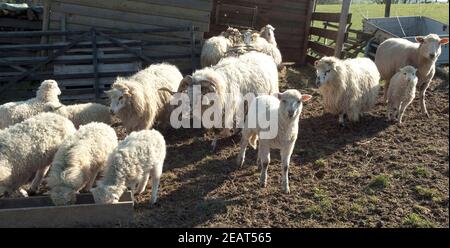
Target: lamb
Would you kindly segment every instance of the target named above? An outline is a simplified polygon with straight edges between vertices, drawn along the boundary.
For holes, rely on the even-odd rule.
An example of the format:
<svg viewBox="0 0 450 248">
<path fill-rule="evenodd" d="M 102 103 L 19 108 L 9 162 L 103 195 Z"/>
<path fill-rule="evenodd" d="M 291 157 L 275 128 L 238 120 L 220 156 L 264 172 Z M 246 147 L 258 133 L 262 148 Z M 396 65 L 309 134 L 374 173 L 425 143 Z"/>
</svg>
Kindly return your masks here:
<svg viewBox="0 0 450 248">
<path fill-rule="evenodd" d="M 290 160 L 296 141 L 298 134 L 298 125 L 299 119 L 303 106 L 303 102 L 309 101 L 312 95 L 302 94 L 297 90 L 291 89 L 281 93 L 275 93 L 272 95 L 266 95 L 258 96 L 250 105 L 248 113 L 248 117 L 242 133 L 240 152 L 237 158 L 238 167 L 244 164 L 246 150 L 249 143 L 256 150 L 256 143 L 259 137 L 258 154 L 258 161 L 260 161 L 261 168 L 260 185 L 265 188 L 267 184 L 267 172 L 270 161 L 270 149 L 280 149 L 282 165 L 282 189 L 284 193 L 290 193 L 288 177 L 288 172 Z M 267 125 L 262 122 L 266 120 L 267 115 L 269 119 Z"/>
<path fill-rule="evenodd" d="M 128 133 L 145 129 L 151 129 L 157 120 L 164 120 L 169 114 L 171 107 L 169 103 L 171 95 L 164 91 L 159 91 L 160 88 L 166 88 L 172 90 L 178 89 L 179 83 L 184 78 L 176 66 L 165 63 L 154 64 L 130 77 L 124 78 L 118 77 L 110 90 L 105 92 L 111 100 L 111 112 L 121 120 Z M 161 123 L 168 123 L 165 120 Z"/>
<path fill-rule="evenodd" d="M 50 103 L 46 105 L 45 111 L 53 112 L 61 115 L 67 118 L 72 121 L 77 129 L 82 125 L 85 125 L 92 122 L 100 122 L 105 123 L 111 125 L 113 122 L 113 117 L 111 114 L 110 108 L 104 105 L 96 103 L 87 103 L 81 104 L 65 105 L 58 103 Z"/>
<path fill-rule="evenodd" d="M 261 37 L 260 33 L 251 31 L 252 30 L 247 30 L 243 35 L 243 39 L 245 44 L 250 47 L 257 51 L 261 52 L 268 55 L 272 57 L 278 68 L 279 69 L 283 68 L 282 63 L 282 56 L 280 51 L 277 47 L 275 42 L 275 45 L 270 43 L 269 41 L 262 37 Z"/>
<path fill-rule="evenodd" d="M 259 33 L 261 37 L 267 40 L 268 42 L 276 47 L 277 45 L 277 41 L 276 43 L 274 32 L 275 28 L 269 24 L 265 25 L 267 26 L 262 27 Z"/>
<path fill-rule="evenodd" d="M 104 178 L 98 182 L 96 188 L 91 189 L 94 199 L 96 203 L 114 203 L 118 202 L 120 197 L 127 188 L 127 186 L 132 190 L 133 194 L 142 194 L 145 189 L 150 175 L 152 182 L 152 190 L 151 203 L 154 204 L 157 200 L 157 193 L 159 186 L 165 158 L 166 154 L 166 144 L 163 136 L 157 130 L 154 129 L 150 130 L 144 130 L 137 132 L 133 132 L 122 141 L 119 144 L 110 155 L 107 161 L 107 166 L 105 172 Z"/>
<path fill-rule="evenodd" d="M 59 148 L 55 155 L 46 181 L 50 189 L 50 197 L 55 205 L 64 205 L 76 203 L 76 195 L 80 190 L 89 191 L 94 183 L 98 173 L 102 171 L 105 166 L 108 156 L 118 144 L 117 137 L 114 129 L 103 123 L 93 122 L 86 125 L 81 126 L 76 133 L 66 138 Z"/>
<path fill-rule="evenodd" d="M 359 58 L 343 60 L 333 57 L 325 57 L 315 62 L 316 73 L 317 75 L 316 84 L 319 88 L 319 91 L 323 97 L 323 103 L 325 111 L 339 116 L 339 124 L 344 127 L 344 115 L 351 121 L 359 121 L 360 115 L 370 110 L 375 104 L 377 99 L 379 88 L 379 80 L 380 76 L 376 66 L 369 58 Z"/>
<path fill-rule="evenodd" d="M 43 177 L 47 171 L 55 153 L 56 153 L 58 148 L 65 138 L 75 133 L 76 129 L 69 119 L 53 113 L 41 113 L 22 122 L 11 126 L 5 129 L 0 131 L 0 194 L 8 195 L 18 189 L 28 181 L 33 175 L 35 177 L 30 188 L 31 191 L 36 191 Z"/>
<path fill-rule="evenodd" d="M 406 109 L 412 102 L 415 97 L 416 90 L 416 86 L 418 81 L 416 74 L 417 69 L 411 66 L 406 66 L 402 68 L 391 78 L 389 88 L 387 94 L 388 103 L 387 110 L 387 116 L 389 121 L 396 120 L 398 121 L 398 124 L 402 124 L 402 118 L 404 113 Z"/>
<path fill-rule="evenodd" d="M 420 92 L 419 96 L 422 113 L 429 117 L 425 102 L 425 93 L 435 73 L 435 64 L 437 59 L 441 53 L 441 45 L 447 44 L 449 40 L 448 38 L 441 38 L 435 34 L 430 34 L 424 37 L 420 36 L 415 37 L 417 44 L 402 38 L 390 38 L 381 43 L 377 49 L 375 57 L 375 62 L 381 75 L 381 79 L 385 80 L 384 93 L 384 100 L 386 103 L 387 97 L 387 93 L 392 76 L 401 68 L 405 66 L 410 65 L 417 68 L 417 73 L 418 81 L 417 85 Z"/>
<path fill-rule="evenodd" d="M 14 102 L 10 102 L 2 105 L 0 105 L 0 129 L 7 128 L 7 127 L 23 121 L 44 111 L 44 107 L 46 103 L 59 103 L 58 97 L 61 93 L 57 83 L 55 80 L 44 80 L 41 84 L 36 93 L 36 97 L 25 101 Z"/>
<path fill-rule="evenodd" d="M 233 28 L 229 27 L 226 31 L 222 32 L 220 35 L 211 37 L 205 41 L 201 51 L 200 60 L 201 66 L 202 68 L 215 65 L 223 58 L 227 56 L 228 50 L 236 44 L 240 43 L 240 39 L 241 35 L 238 29 Z"/>
<path fill-rule="evenodd" d="M 188 93 L 190 108 L 195 119 L 202 120 L 202 116 L 205 110 L 210 110 L 223 115 L 214 120 L 222 120 L 220 124 L 215 123 L 214 127 L 222 129 L 221 133 L 214 137 L 212 144 L 212 149 L 215 150 L 218 139 L 223 137 L 230 136 L 230 131 L 235 117 L 237 124 L 242 123 L 243 119 L 239 114 L 243 107 L 241 104 L 245 104 L 245 99 L 249 104 L 256 94 L 270 94 L 278 92 L 278 72 L 275 64 L 269 56 L 258 52 L 250 52 L 238 57 L 228 57 L 221 60 L 216 66 L 210 67 L 195 71 L 192 76 L 188 75 L 181 82 L 177 92 L 187 92 Z M 207 108 L 202 107 L 201 111 L 197 111 L 193 106 L 200 107 L 206 101 Z M 246 99 L 249 93 L 251 99 Z M 173 94 L 177 93 L 171 92 Z"/>
</svg>

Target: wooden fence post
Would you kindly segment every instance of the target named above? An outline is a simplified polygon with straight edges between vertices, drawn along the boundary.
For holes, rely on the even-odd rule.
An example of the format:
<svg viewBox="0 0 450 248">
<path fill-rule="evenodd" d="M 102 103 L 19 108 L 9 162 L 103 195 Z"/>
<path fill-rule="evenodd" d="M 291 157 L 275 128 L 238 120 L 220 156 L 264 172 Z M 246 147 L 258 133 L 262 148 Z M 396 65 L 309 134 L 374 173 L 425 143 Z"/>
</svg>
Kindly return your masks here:
<svg viewBox="0 0 450 248">
<path fill-rule="evenodd" d="M 344 0 L 342 6 L 340 18 L 339 23 L 338 35 L 336 41 L 335 51 L 334 56 L 340 58 L 341 56 L 344 42 L 347 24 L 348 20 L 348 16 L 351 3 L 351 0 Z"/>
<path fill-rule="evenodd" d="M 309 38 L 310 28 L 312 25 L 312 21 L 311 23 L 312 17 L 312 15 L 314 11 L 316 3 L 316 0 L 310 0 L 308 8 L 308 10 L 306 18 L 306 26 L 304 36 L 303 48 L 303 52 L 301 56 L 300 61 L 301 64 L 305 64 L 306 62 L 306 58 L 308 50 L 308 44 Z"/>
<path fill-rule="evenodd" d="M 93 27 L 92 26 L 91 33 L 92 50 L 93 56 L 94 82 L 95 100 L 98 101 L 100 95 L 99 88 L 99 81 L 98 54 L 97 44 L 96 29 Z"/>
<path fill-rule="evenodd" d="M 385 13 L 384 17 L 390 17 L 390 13 L 391 5 L 392 0 L 386 0 Z"/>
</svg>

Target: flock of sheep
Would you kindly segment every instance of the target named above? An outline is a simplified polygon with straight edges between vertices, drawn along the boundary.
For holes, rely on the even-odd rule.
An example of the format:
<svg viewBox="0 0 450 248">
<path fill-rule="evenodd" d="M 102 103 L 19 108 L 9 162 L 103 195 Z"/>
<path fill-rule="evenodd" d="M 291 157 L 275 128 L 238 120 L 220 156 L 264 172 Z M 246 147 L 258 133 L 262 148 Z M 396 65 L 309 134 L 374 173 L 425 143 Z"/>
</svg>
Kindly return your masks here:
<svg viewBox="0 0 450 248">
<path fill-rule="evenodd" d="M 248 145 L 258 150 L 257 161 L 261 168 L 260 185 L 266 187 L 271 148 L 280 150 L 282 166 L 282 191 L 290 193 L 288 177 L 289 164 L 299 131 L 298 124 L 303 104 L 312 97 L 293 88 L 279 93 L 278 71 L 281 67 L 281 54 L 277 46 L 272 25 L 266 25 L 260 32 L 249 30 L 241 31 L 231 28 L 205 41 L 201 55 L 202 68 L 184 77 L 176 67 L 166 63 L 154 64 L 130 77 L 118 77 L 107 94 L 111 102 L 109 107 L 95 103 L 64 105 L 57 99 L 61 93 L 55 80 L 44 80 L 38 90 L 35 97 L 26 101 L 6 103 L 0 106 L 0 195 L 7 196 L 15 192 L 24 195 L 36 192 L 45 176 L 49 190 L 49 194 L 55 205 L 73 204 L 79 191 L 91 191 L 97 203 L 116 203 L 127 188 L 135 194 L 143 193 L 150 178 L 152 182 L 152 195 L 151 202 L 155 204 L 166 153 L 165 138 L 154 127 L 166 128 L 174 108 L 170 103 L 177 93 L 187 93 L 190 107 L 196 104 L 194 99 L 200 99 L 205 107 L 201 109 L 202 113 L 211 107 L 223 114 L 221 131 L 214 137 L 212 145 L 214 150 L 219 139 L 230 136 L 235 128 L 226 124 L 233 123 L 243 101 L 242 96 L 251 93 L 258 96 L 245 106 L 248 114 L 243 119 L 242 137 L 237 162 L 240 167 L 244 164 L 246 149 Z M 342 60 L 332 57 L 324 57 L 315 63 L 317 76 L 316 83 L 323 98 L 323 104 L 326 111 L 339 116 L 339 125 L 345 125 L 345 119 L 356 121 L 374 106 L 377 100 L 380 79 L 386 80 L 385 91 L 389 120 L 396 120 L 401 124 L 404 111 L 414 98 L 416 85 L 419 89 L 422 111 L 428 115 L 425 104 L 425 93 L 434 74 L 434 64 L 440 53 L 440 45 L 449 42 L 433 34 L 423 37 L 416 37 L 417 44 L 403 39 L 388 39 L 379 46 L 374 63 L 370 59 L 362 58 Z M 265 129 L 250 113 L 264 113 L 277 115 L 277 135 L 265 139 L 262 134 Z M 119 143 L 115 132 L 111 125 L 117 117 L 128 132 L 128 136 Z M 31 180 L 31 186 L 27 193 L 22 187 Z M 206 96 L 213 92 L 217 97 L 214 102 Z M 201 92 L 195 92 L 194 87 L 201 87 Z M 257 125 L 249 126 L 250 121 Z M 102 179 L 96 181 L 100 174 Z"/>
</svg>

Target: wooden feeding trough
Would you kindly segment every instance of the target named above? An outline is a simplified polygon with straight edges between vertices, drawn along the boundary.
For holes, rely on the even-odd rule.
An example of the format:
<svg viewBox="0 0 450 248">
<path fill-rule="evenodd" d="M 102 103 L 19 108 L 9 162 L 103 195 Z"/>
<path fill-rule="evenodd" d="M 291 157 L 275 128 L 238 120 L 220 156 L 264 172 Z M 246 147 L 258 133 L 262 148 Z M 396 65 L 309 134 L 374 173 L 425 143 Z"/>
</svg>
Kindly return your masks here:
<svg viewBox="0 0 450 248">
<path fill-rule="evenodd" d="M 77 195 L 77 200 L 74 205 L 60 206 L 55 206 L 52 202 L 49 196 L 42 196 L 23 198 L 12 198 L 0 199 L 0 228 L 11 227 L 17 228 L 20 227 L 62 227 L 85 226 L 94 226 L 120 223 L 121 224 L 128 223 L 133 217 L 133 200 L 131 192 L 127 191 L 121 197 L 118 203 L 114 204 L 95 204 L 93 197 L 90 193 L 86 193 Z"/>
</svg>

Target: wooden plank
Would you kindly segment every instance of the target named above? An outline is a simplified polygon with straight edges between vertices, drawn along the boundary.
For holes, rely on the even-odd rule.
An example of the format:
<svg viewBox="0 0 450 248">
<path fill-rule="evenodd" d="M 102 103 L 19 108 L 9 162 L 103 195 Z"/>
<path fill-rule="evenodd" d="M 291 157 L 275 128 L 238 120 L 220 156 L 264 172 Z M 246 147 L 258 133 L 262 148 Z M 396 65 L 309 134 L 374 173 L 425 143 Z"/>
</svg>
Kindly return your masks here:
<svg viewBox="0 0 450 248">
<path fill-rule="evenodd" d="M 290 1 L 280 0 L 276 1 L 270 0 L 223 0 L 220 2 L 226 3 L 239 4 L 245 6 L 258 6 L 258 9 L 273 9 L 275 8 L 281 11 L 290 11 L 295 12 L 299 10 L 303 10 L 307 9 L 307 3 L 304 1 Z"/>
<path fill-rule="evenodd" d="M 54 75 L 67 75 L 71 74 L 90 73 L 94 73 L 94 65 L 54 65 Z M 101 73 L 120 71 L 129 71 L 131 72 L 141 70 L 142 66 L 140 62 L 132 62 L 134 63 L 114 64 L 98 64 L 98 72 Z"/>
<path fill-rule="evenodd" d="M 316 2 L 316 0 L 310 0 L 309 3 L 307 12 L 305 20 L 306 25 L 304 33 L 304 37 L 302 45 L 303 45 L 302 49 L 302 53 L 300 57 L 299 62 L 302 64 L 306 63 L 305 62 L 307 51 L 307 46 L 308 38 L 306 37 L 310 37 L 311 32 L 312 20 L 312 14 L 315 8 Z"/>
<path fill-rule="evenodd" d="M 208 24 L 210 17 L 210 11 L 205 11 L 193 9 L 188 9 L 180 7 L 169 6 L 124 0 L 95 1 L 89 0 L 57 0 L 57 2 L 66 3 L 78 4 L 80 5 L 94 7 L 104 9 L 119 10 L 123 12 L 128 12 L 144 14 L 150 15 L 170 17 L 181 19 L 203 22 Z"/>
<path fill-rule="evenodd" d="M 335 49 L 334 54 L 335 57 L 341 58 L 341 55 L 343 47 L 344 40 L 346 36 L 346 30 L 347 24 L 349 21 L 349 15 L 351 0 L 343 0 L 343 1 L 339 23 L 338 35 L 336 41 Z"/>
<path fill-rule="evenodd" d="M 198 22 L 187 20 L 183 20 L 179 19 L 153 15 L 132 13 L 127 13 L 120 10 L 118 11 L 114 10 L 97 8 L 72 4 L 68 4 L 56 2 L 52 4 L 52 11 L 57 12 L 85 16 L 93 17 L 112 20 L 116 20 L 134 23 L 146 24 L 150 24 L 163 27 L 186 26 L 194 25 L 198 27 L 200 31 L 208 31 L 209 27 L 209 23 L 205 22 Z"/>
<path fill-rule="evenodd" d="M 42 23 L 39 21 L 32 21 L 20 19 L 4 17 L 3 17 L 1 18 L 0 19 L 0 27 L 7 27 L 24 29 L 31 30 L 40 30 L 41 28 Z"/>
<path fill-rule="evenodd" d="M 0 199 L 0 227 L 16 227 L 58 227 L 103 225 L 108 224 L 121 223 L 125 223 L 132 220 L 134 212 L 131 194 L 128 190 L 121 198 L 117 204 L 94 204 L 93 199 L 91 194 L 83 194 L 77 197 L 77 204 L 64 206 L 54 206 L 51 202 L 49 196 L 44 196 L 21 198 Z"/>
<path fill-rule="evenodd" d="M 211 0 L 159 0 L 135 0 L 133 1 L 140 2 L 149 3 L 161 5 L 166 5 L 188 9 L 193 9 L 207 11 L 211 11 L 212 9 L 213 1 Z"/>
<path fill-rule="evenodd" d="M 310 30 L 310 34 L 322 37 L 333 40 L 336 40 L 337 38 L 338 32 L 334 30 L 330 30 L 321 28 L 311 27 Z"/>
<path fill-rule="evenodd" d="M 328 56 L 333 56 L 335 48 L 328 46 L 312 41 L 308 41 L 308 47 L 321 54 Z"/>
<path fill-rule="evenodd" d="M 306 55 L 306 57 L 305 62 L 311 65 L 315 65 L 314 64 L 317 59 L 309 55 Z"/>
<path fill-rule="evenodd" d="M 60 80 L 59 79 L 58 84 L 60 88 L 72 87 L 81 86 L 93 86 L 95 82 L 94 78 L 87 78 L 85 79 L 66 79 Z M 106 77 L 104 78 L 99 78 L 99 88 L 104 87 L 104 85 L 108 85 L 113 84 L 116 78 L 114 77 Z"/>
<path fill-rule="evenodd" d="M 337 13 L 319 12 L 314 12 L 312 15 L 312 20 L 319 21 L 326 21 L 339 23 L 340 21 L 341 13 Z M 348 18 L 351 19 L 351 14 L 346 13 L 348 14 Z"/>
<path fill-rule="evenodd" d="M 160 26 L 145 24 L 137 23 L 133 23 L 125 21 L 113 20 L 99 18 L 86 16 L 74 15 L 69 15 L 66 20 L 67 25 L 72 24 L 78 24 L 87 26 L 92 27 L 127 30 L 128 29 L 145 29 L 158 28 L 162 26 Z M 189 38 L 188 32 L 167 32 L 165 33 L 161 33 L 158 35 L 177 38 Z M 51 15 L 50 19 L 53 21 L 59 21 L 61 13 L 56 12 Z M 198 32 L 198 36 L 202 34 L 202 32 Z"/>
</svg>

